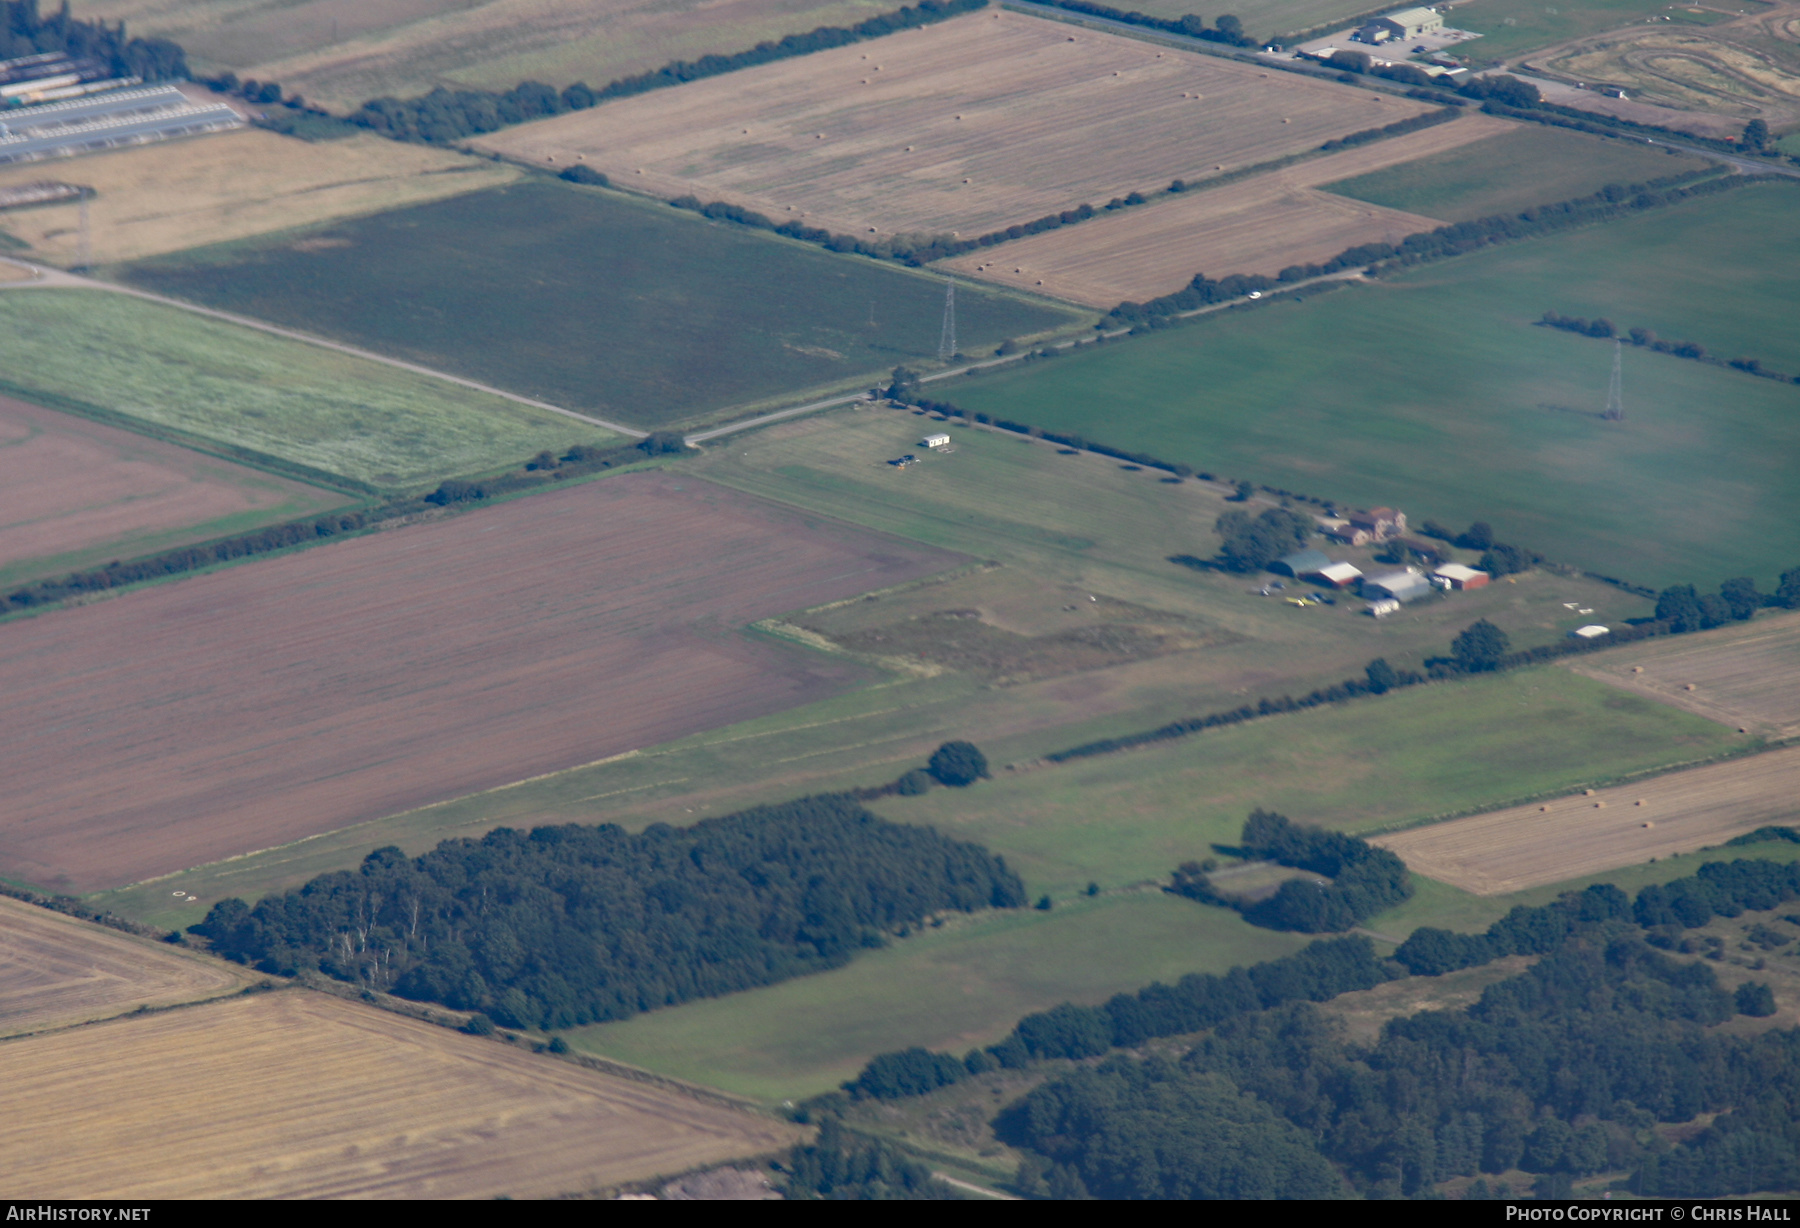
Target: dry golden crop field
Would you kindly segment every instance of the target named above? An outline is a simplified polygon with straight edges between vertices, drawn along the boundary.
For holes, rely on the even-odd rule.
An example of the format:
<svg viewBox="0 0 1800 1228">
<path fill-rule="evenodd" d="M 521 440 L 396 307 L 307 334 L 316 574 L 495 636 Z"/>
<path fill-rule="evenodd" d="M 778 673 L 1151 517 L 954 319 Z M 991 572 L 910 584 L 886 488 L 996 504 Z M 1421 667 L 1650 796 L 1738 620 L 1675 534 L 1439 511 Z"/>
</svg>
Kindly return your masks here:
<svg viewBox="0 0 1800 1228">
<path fill-rule="evenodd" d="M 32 1198 L 441 1198 L 544 1197 L 599 1189 L 791 1146 L 801 1132 L 794 1126 L 320 994 L 292 988 L 0 1044 L 0 1155 L 5 1155 L 10 1196 Z"/>
<path fill-rule="evenodd" d="M 1668 637 L 1583 658 L 1569 666 L 1577 672 L 1751 732 L 1784 739 L 1800 735 L 1800 636 L 1800 612 L 1719 628 L 1699 636 Z"/>
<path fill-rule="evenodd" d="M 1646 780 L 1371 838 L 1371 842 L 1396 852 L 1414 871 L 1481 895 L 1498 895 L 1582 877 L 1706 847 L 1766 825 L 1793 823 L 1800 814 L 1800 747 L 1789 747 L 1735 760 L 1675 772 Z"/>
<path fill-rule="evenodd" d="M 348 111 L 377 96 L 417 96 L 437 86 L 506 89 L 527 78 L 560 86 L 583 79 L 595 86 L 678 59 L 745 50 L 762 41 L 827 25 L 849 25 L 900 6 L 891 0 L 695 0 L 673 5 L 644 0 L 399 0 L 84 0 L 78 16 L 128 21 L 132 33 L 173 38 L 185 47 L 197 71 L 235 70 L 239 76 L 271 81 L 335 110 Z"/>
<path fill-rule="evenodd" d="M 1125 210 L 945 262 L 944 267 L 999 283 L 1091 305 L 1107 307 L 1174 291 L 1200 271 L 1215 278 L 1234 273 L 1274 274 L 1290 264 L 1324 261 L 1356 243 L 1390 242 L 1443 224 L 1436 219 L 1370 204 L 1316 190 L 1321 185 L 1444 152 L 1514 128 L 1511 122 L 1483 115 L 1470 115 L 1414 133 L 1311 159 L 1221 187 L 1163 197 L 1148 206 Z"/>
<path fill-rule="evenodd" d="M 54 165 L 28 164 L 0 169 L 0 188 L 55 177 L 97 189 L 90 205 L 91 251 L 95 264 L 118 262 L 340 218 L 411 205 L 506 183 L 518 177 L 517 169 L 447 150 L 399 143 L 371 135 L 315 144 L 254 128 L 223 134 L 101 153 Z M 0 213 L 0 228 L 29 244 L 31 256 L 66 266 L 79 258 L 78 206 L 70 203 Z"/>
<path fill-rule="evenodd" d="M 685 194 L 740 203 L 781 221 L 797 219 L 841 233 L 979 233 L 1184 178 L 1192 181 L 1314 147 L 1329 139 L 1423 113 L 1424 104 L 992 8 L 939 24 L 627 99 L 498 132 L 473 144 L 548 167 L 583 160 L 629 188 L 669 198 Z"/>
<path fill-rule="evenodd" d="M 239 968 L 0 896 L 0 1036 L 13 1036 L 107 1018 L 144 1006 L 166 1006 L 220 996 L 249 984 L 252 978 Z"/>
</svg>

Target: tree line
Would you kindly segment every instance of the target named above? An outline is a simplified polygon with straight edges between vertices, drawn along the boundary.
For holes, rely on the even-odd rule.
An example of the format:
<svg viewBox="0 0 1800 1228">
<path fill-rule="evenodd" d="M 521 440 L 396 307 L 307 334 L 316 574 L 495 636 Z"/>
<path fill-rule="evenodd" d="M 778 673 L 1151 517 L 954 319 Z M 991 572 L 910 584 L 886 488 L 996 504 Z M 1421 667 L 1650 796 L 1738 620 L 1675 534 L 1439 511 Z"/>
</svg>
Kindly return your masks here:
<svg viewBox="0 0 1800 1228">
<path fill-rule="evenodd" d="M 1375 274 L 1464 254 L 1486 247 L 1620 217 L 1690 199 L 1730 191 L 1742 185 L 1743 177 L 1730 176 L 1705 180 L 1685 186 L 1673 186 L 1683 176 L 1646 183 L 1606 186 L 1591 195 L 1509 214 L 1456 223 L 1405 237 L 1398 245 L 1379 242 L 1353 246 L 1322 264 L 1298 264 L 1282 269 L 1274 279 L 1258 274 L 1235 274 L 1217 281 L 1198 273 L 1184 289 L 1143 302 L 1124 301 L 1111 311 L 1108 318 L 1121 325 L 1154 326 L 1172 316 L 1298 281 L 1365 265 Z"/>
<path fill-rule="evenodd" d="M 188 72 L 184 49 L 166 38 L 128 38 L 124 21 L 109 26 L 105 21 L 83 21 L 72 18 L 66 0 L 48 17 L 39 14 L 38 0 L 0 0 L 4 5 L 4 21 L 0 25 L 0 59 L 21 58 L 38 54 L 61 53 L 76 59 L 92 59 L 106 65 L 113 76 L 137 76 L 148 82 L 187 78 Z"/>
<path fill-rule="evenodd" d="M 114 561 L 102 566 L 24 585 L 0 597 L 0 615 L 44 607 L 73 598 L 194 571 L 365 530 L 383 522 L 448 505 L 517 492 L 641 460 L 651 440 L 603 448 L 579 445 L 558 456 L 545 451 L 521 469 L 479 481 L 448 480 L 423 498 L 398 498 L 358 510 L 292 521 L 198 545 L 175 548 L 132 561 Z"/>
<path fill-rule="evenodd" d="M 1413 890 L 1405 864 L 1397 855 L 1351 835 L 1293 823 L 1285 816 L 1258 808 L 1246 819 L 1237 853 L 1252 860 L 1265 860 L 1329 877 L 1325 885 L 1290 878 L 1271 896 L 1253 903 L 1220 891 L 1212 884 L 1209 871 L 1197 862 L 1187 862 L 1173 873 L 1170 893 L 1239 911 L 1248 922 L 1265 928 L 1309 933 L 1342 932 L 1411 897 Z"/>
<path fill-rule="evenodd" d="M 1203 17 L 1189 14 L 1170 20 L 1135 11 L 1118 9 L 1085 0 L 1035 0 L 1035 2 L 1072 12 L 1154 29 L 1233 47 L 1252 47 L 1259 44 L 1245 33 L 1240 19 L 1231 14 L 1221 15 L 1209 29 Z"/>
<path fill-rule="evenodd" d="M 567 1028 L 759 986 L 832 967 L 941 911 L 1021 907 L 1024 885 L 999 856 L 930 828 L 883 821 L 843 795 L 825 795 L 751 809 L 678 829 L 659 823 L 633 835 L 614 825 L 498 829 L 481 838 L 448 840 L 416 859 L 390 847 L 371 852 L 356 872 L 333 872 L 249 906 L 237 899 L 220 900 L 192 930 L 227 958 L 285 976 L 306 968 L 409 999 L 437 1002 L 510 1027 Z"/>
<path fill-rule="evenodd" d="M 1618 332 L 1611 321 L 1603 317 L 1592 319 L 1560 315 L 1548 310 L 1537 322 L 1539 326 L 1548 327 L 1600 339 L 1615 339 L 1626 341 L 1635 346 L 1678 357 L 1736 369 L 1754 375 L 1786 383 L 1800 383 L 1800 375 L 1791 376 L 1767 367 L 1759 359 L 1743 356 L 1727 360 L 1711 354 L 1700 343 L 1659 338 L 1650 328 L 1634 327 L 1623 333 Z"/>
<path fill-rule="evenodd" d="M 922 0 L 917 4 L 873 17 L 849 27 L 824 26 L 730 54 L 710 54 L 691 61 L 674 61 L 658 69 L 614 80 L 596 90 L 579 81 L 560 91 L 540 82 L 526 81 L 504 92 L 440 88 L 420 97 L 406 100 L 384 97 L 367 101 L 349 117 L 351 122 L 399 141 L 446 143 L 536 119 L 594 106 L 603 102 L 862 41 L 934 23 L 985 7 L 986 0 Z"/>
</svg>

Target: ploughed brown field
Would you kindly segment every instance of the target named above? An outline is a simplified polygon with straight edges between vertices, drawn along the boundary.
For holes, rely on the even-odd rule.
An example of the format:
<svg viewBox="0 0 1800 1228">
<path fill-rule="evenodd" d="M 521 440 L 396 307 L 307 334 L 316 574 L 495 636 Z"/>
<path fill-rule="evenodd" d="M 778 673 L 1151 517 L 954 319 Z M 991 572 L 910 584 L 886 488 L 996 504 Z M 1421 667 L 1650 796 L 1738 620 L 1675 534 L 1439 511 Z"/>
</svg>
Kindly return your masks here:
<svg viewBox="0 0 1800 1228">
<path fill-rule="evenodd" d="M 1216 278 L 1235 273 L 1274 275 L 1290 264 L 1321 263 L 1354 245 L 1394 241 L 1444 224 L 1433 218 L 1374 205 L 1317 190 L 1322 185 L 1457 148 L 1516 127 L 1507 121 L 1483 115 L 1469 115 L 1435 127 L 1304 161 L 1220 187 L 1164 197 L 1147 206 L 1128 209 L 946 261 L 942 266 L 998 283 L 1096 306 L 1110 307 L 1126 300 L 1140 301 L 1182 288 L 1196 272 Z"/>
<path fill-rule="evenodd" d="M 0 1046 L 0 1153 L 7 1157 L 9 1196 L 33 1198 L 444 1198 L 541 1197 L 584 1192 L 784 1148 L 802 1133 L 794 1126 L 302 989 L 284 990 L 23 1039 Z"/>
<path fill-rule="evenodd" d="M 123 430 L 0 396 L 0 583 L 64 571 L 242 531 L 342 505 L 343 495 L 280 478 Z"/>
<path fill-rule="evenodd" d="M 1684 770 L 1643 781 L 1455 820 L 1371 839 L 1399 855 L 1412 870 L 1480 895 L 1497 895 L 1584 877 L 1710 846 L 1765 825 L 1794 823 L 1800 816 L 1800 747 L 1790 747 L 1732 761 Z"/>
<path fill-rule="evenodd" d="M 101 927 L 8 898 L 0 897 L 0 1036 L 13 1036 L 106 1018 L 145 1006 L 165 1006 L 225 994 L 247 984 L 252 977 L 231 965 L 183 953 L 152 941 Z"/>
<path fill-rule="evenodd" d="M 746 205 L 772 217 L 859 235 L 955 231 L 966 237 L 1091 203 L 1209 176 L 1315 147 L 1329 139 L 1429 111 L 1419 103 L 993 8 L 940 24 L 700 81 L 497 132 L 471 144 L 550 167 L 584 161 L 629 188 L 669 198 L 687 193 Z"/>
<path fill-rule="evenodd" d="M 1740 728 L 1773 737 L 1792 738 L 1800 732 L 1800 613 L 1761 617 L 1751 622 L 1718 628 L 1701 635 L 1658 639 L 1581 659 L 1569 666 L 1575 671 Z"/>
<path fill-rule="evenodd" d="M 0 683 L 14 721 L 0 748 L 9 801 L 0 820 L 0 874 L 77 891 L 137 881 L 788 708 L 837 691 L 865 675 L 844 661 L 741 634 L 751 621 L 920 577 L 954 564 L 960 557 L 781 508 L 700 480 L 636 473 L 433 522 L 374 534 L 0 626 Z"/>
</svg>

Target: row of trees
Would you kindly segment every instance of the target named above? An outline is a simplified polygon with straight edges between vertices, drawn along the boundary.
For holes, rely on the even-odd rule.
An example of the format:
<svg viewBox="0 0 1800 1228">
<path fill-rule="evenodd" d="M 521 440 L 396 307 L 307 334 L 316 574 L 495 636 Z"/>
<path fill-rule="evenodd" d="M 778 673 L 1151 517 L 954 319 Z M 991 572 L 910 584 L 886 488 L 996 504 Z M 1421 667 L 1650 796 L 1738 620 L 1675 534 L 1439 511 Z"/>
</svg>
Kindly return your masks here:
<svg viewBox="0 0 1800 1228">
<path fill-rule="evenodd" d="M 1234 47 L 1251 47 L 1259 44 L 1245 32 L 1239 17 L 1227 14 L 1218 17 L 1213 27 L 1208 28 L 1203 17 L 1191 14 L 1172 19 L 1162 18 L 1131 10 L 1122 10 L 1084 0 L 1039 0 L 1045 4 L 1068 11 L 1150 28 Z"/>
<path fill-rule="evenodd" d="M 253 908 L 234 898 L 218 902 L 194 930 L 226 957 L 284 975 L 308 967 L 377 990 L 481 1013 L 507 1026 L 565 1028 L 757 986 L 841 964 L 860 950 L 939 911 L 1022 907 L 1024 886 L 1001 858 L 923 826 L 887 823 L 840 794 L 753 809 L 679 829 L 657 824 L 634 836 L 613 825 L 499 829 L 480 839 L 449 840 L 415 860 L 390 847 L 369 854 L 359 871 L 324 874 L 295 891 L 266 897 Z"/>
<path fill-rule="evenodd" d="M 1632 345 L 1691 360 L 1729 367 L 1762 377 L 1784 382 L 1800 383 L 1800 375 L 1791 376 L 1767 367 L 1759 359 L 1748 357 L 1725 359 L 1709 353 L 1700 343 L 1659 338 L 1654 331 L 1640 327 L 1633 327 L 1623 334 L 1617 333 L 1611 321 L 1602 317 L 1591 320 L 1546 311 L 1537 324 L 1595 338 L 1628 340 Z"/>
<path fill-rule="evenodd" d="M 1354 147 L 1380 140 L 1402 135 L 1436 125 L 1457 118 L 1461 111 L 1452 106 L 1373 129 L 1360 130 L 1341 138 L 1329 140 L 1319 147 L 1321 151 L 1332 151 Z"/>
<path fill-rule="evenodd" d="M 1249 923 L 1272 929 L 1310 933 L 1343 932 L 1374 915 L 1411 897 L 1413 889 L 1404 863 L 1397 855 L 1350 835 L 1292 823 L 1285 816 L 1259 808 L 1252 812 L 1244 826 L 1239 850 L 1242 855 L 1328 876 L 1327 884 L 1298 880 L 1285 881 L 1273 895 L 1253 903 L 1217 890 L 1204 866 L 1190 861 L 1175 870 L 1169 892 L 1240 911 Z"/>
<path fill-rule="evenodd" d="M 1353 1044 L 1310 1004 L 1245 1014 L 1225 1021 L 1180 1061 L 1116 1059 L 1053 1079 L 1006 1109 L 995 1122 L 1000 1137 L 1038 1157 L 1022 1176 L 1068 1195 L 1116 1198 L 1323 1196 L 1353 1192 L 1371 1196 L 1419 1195 L 1446 1178 L 1523 1169 L 1538 1174 L 1539 1193 L 1566 1193 L 1570 1177 L 1637 1166 L 1639 1186 L 1692 1197 L 1695 1168 L 1674 1157 L 1729 1149 L 1732 1137 L 1754 1132 L 1760 1153 L 1741 1182 L 1707 1181 L 1718 1192 L 1792 1187 L 1797 1175 L 1792 1090 L 1800 1073 L 1800 1034 L 1783 1031 L 1748 1040 L 1708 1030 L 1734 1013 L 1733 997 L 1719 987 L 1710 966 L 1663 957 L 1615 922 L 1609 929 L 1564 941 L 1524 974 L 1490 987 L 1473 1007 L 1395 1018 L 1369 1048 Z M 1644 1127 L 1722 1110 L 1727 1115 L 1698 1140 L 1669 1152 Z"/>
<path fill-rule="evenodd" d="M 709 54 L 692 61 L 676 61 L 649 72 L 615 80 L 596 90 L 580 82 L 559 91 L 543 83 L 526 81 L 504 92 L 439 88 L 419 98 L 404 100 L 386 97 L 365 102 L 350 118 L 351 122 L 397 140 L 444 143 L 563 112 L 586 109 L 613 98 L 629 96 L 849 44 L 933 23 L 983 7 L 987 0 L 924 0 L 848 27 L 824 26 L 729 55 Z"/>
<path fill-rule="evenodd" d="M 1260 275 L 1233 275 L 1215 282 L 1198 273 L 1184 289 L 1144 302 L 1123 301 L 1108 316 L 1118 324 L 1143 325 L 1214 303 L 1349 268 L 1368 266 L 1375 272 L 1451 257 L 1492 245 L 1545 234 L 1660 207 L 1691 198 L 1729 191 L 1741 186 L 1743 177 L 1727 176 L 1674 187 L 1676 178 L 1641 184 L 1609 185 L 1589 196 L 1527 209 L 1521 212 L 1456 223 L 1406 237 L 1399 244 L 1375 243 L 1352 246 L 1325 263 L 1288 266 L 1273 279 Z"/>
<path fill-rule="evenodd" d="M 150 82 L 188 77 L 184 50 L 172 40 L 129 38 L 123 22 L 110 25 L 103 21 L 84 21 L 73 18 L 66 0 L 49 16 L 40 15 L 38 0 L 0 0 L 0 60 L 60 52 L 73 58 L 95 60 L 107 66 L 113 76 L 136 76 Z"/>
</svg>

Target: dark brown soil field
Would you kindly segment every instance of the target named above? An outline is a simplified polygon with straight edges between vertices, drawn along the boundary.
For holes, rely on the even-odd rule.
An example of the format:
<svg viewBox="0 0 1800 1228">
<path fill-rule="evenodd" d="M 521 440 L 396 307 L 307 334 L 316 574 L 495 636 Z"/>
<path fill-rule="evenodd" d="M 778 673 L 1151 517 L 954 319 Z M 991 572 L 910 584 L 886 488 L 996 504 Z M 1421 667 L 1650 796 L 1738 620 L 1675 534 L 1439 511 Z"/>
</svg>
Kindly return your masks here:
<svg viewBox="0 0 1800 1228">
<path fill-rule="evenodd" d="M 691 477 L 629 475 L 247 565 L 0 627 L 0 678 L 15 732 L 0 743 L 0 773 L 10 797 L 0 824 L 0 874 L 67 890 L 89 890 L 136 881 L 629 751 L 815 700 L 866 676 L 854 664 L 741 634 L 750 621 L 914 579 L 960 562 L 962 557 L 796 513 Z"/>
<path fill-rule="evenodd" d="M 8 583 L 216 537 L 342 505 L 346 497 L 91 421 L 0 396 L 0 583 Z"/>
</svg>

